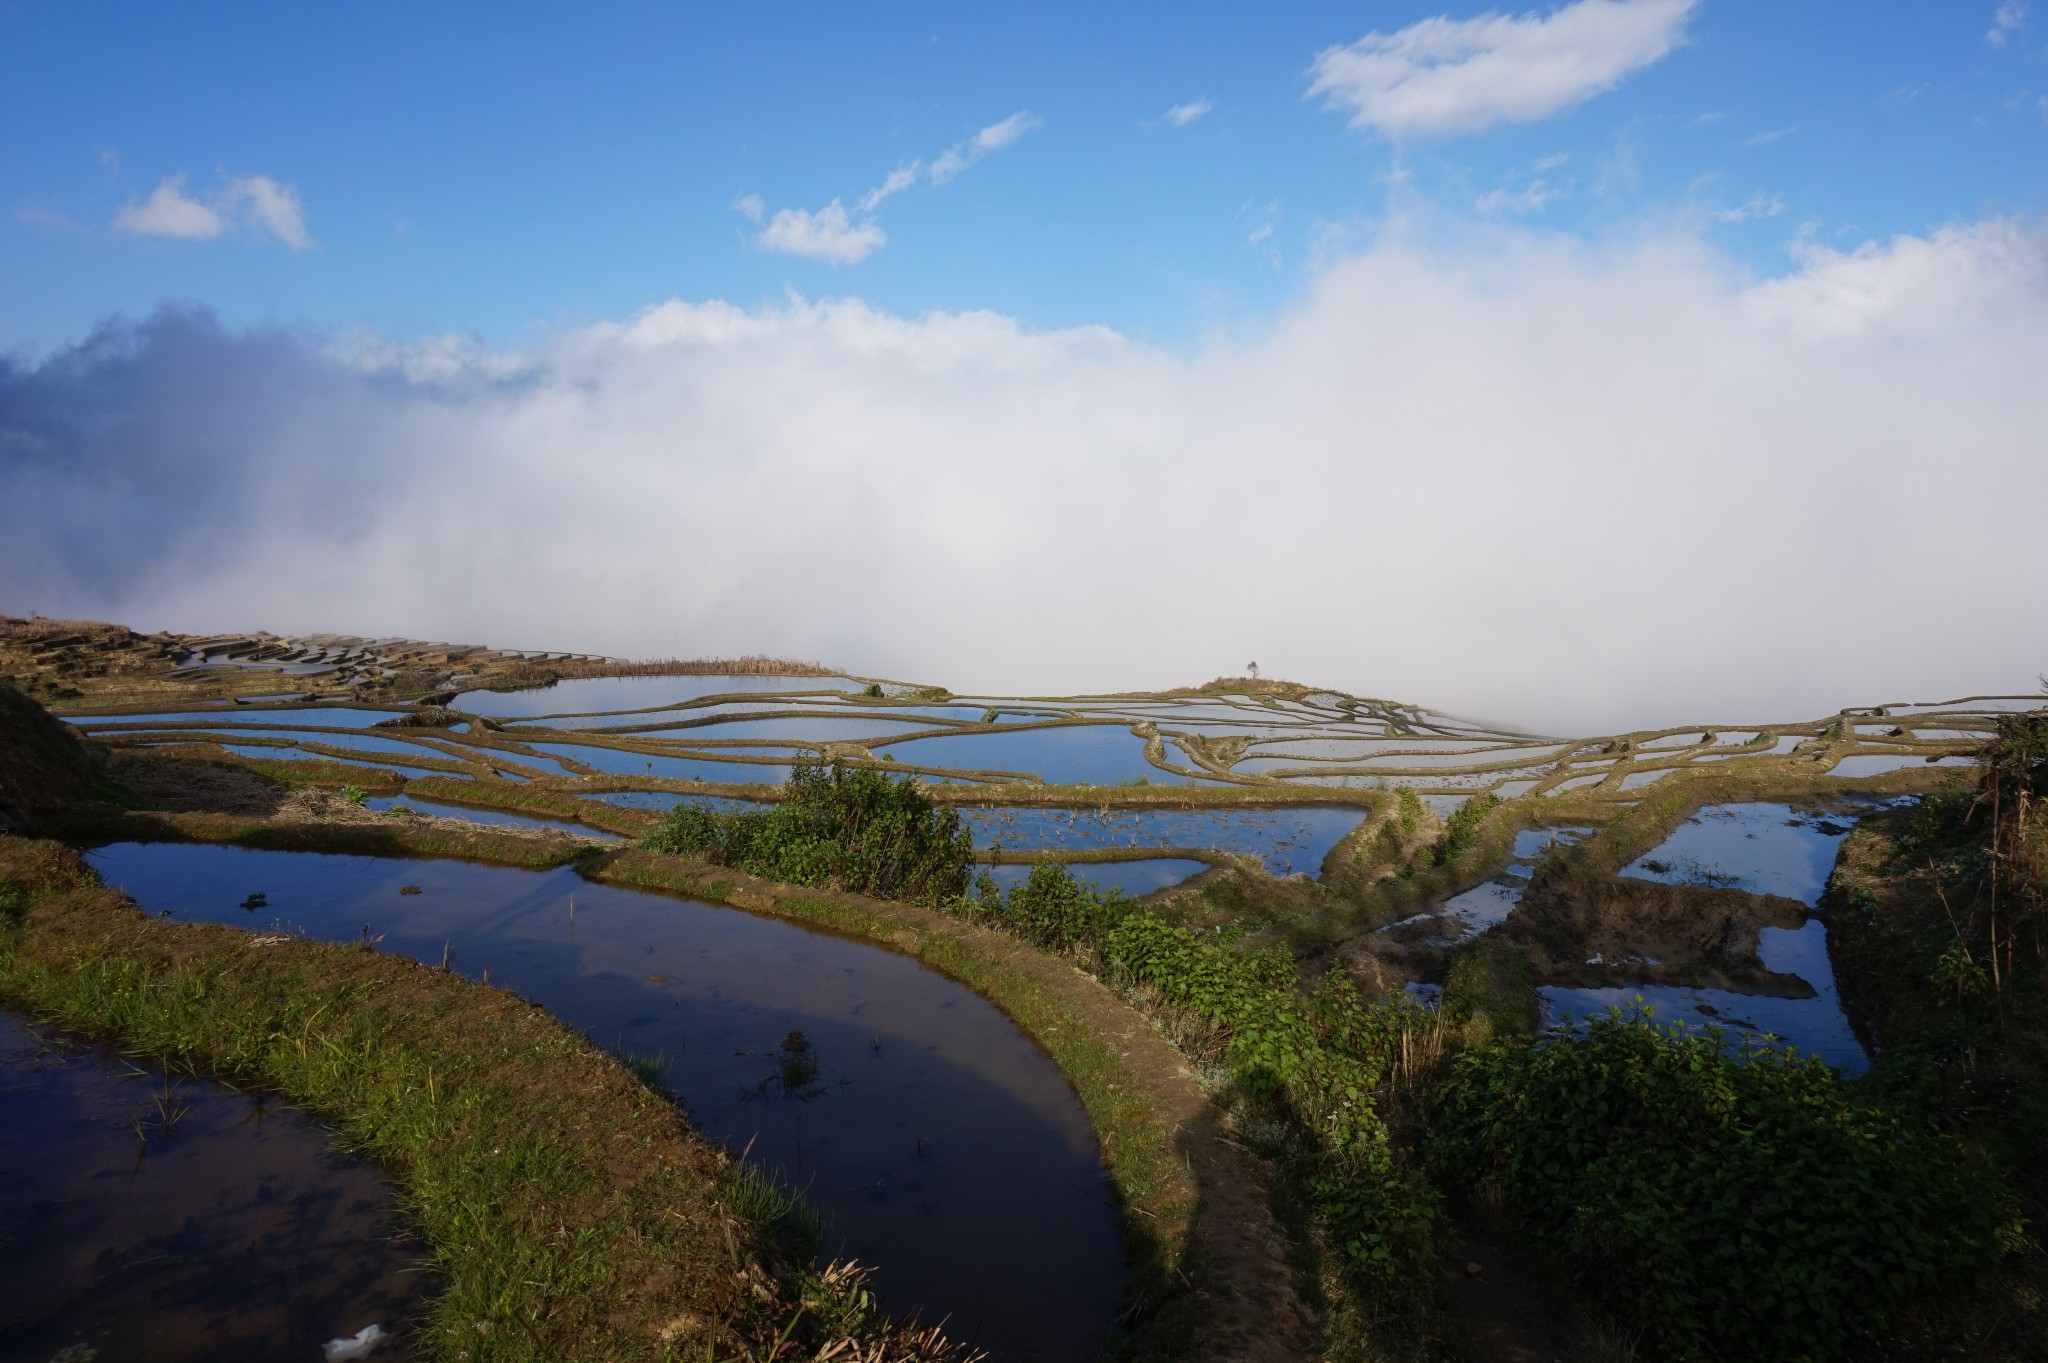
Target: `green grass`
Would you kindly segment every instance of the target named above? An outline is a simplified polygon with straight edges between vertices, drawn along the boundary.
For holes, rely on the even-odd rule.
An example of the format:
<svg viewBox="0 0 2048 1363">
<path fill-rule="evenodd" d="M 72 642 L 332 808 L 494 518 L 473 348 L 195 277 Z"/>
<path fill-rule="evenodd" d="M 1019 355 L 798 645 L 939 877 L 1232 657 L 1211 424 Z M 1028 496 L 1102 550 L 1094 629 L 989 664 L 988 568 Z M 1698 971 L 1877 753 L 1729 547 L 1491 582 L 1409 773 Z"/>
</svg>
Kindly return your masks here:
<svg viewBox="0 0 2048 1363">
<path fill-rule="evenodd" d="M 858 1276 L 816 1273 L 786 1257 L 788 1206 L 764 1223 L 759 1186 L 689 1128 L 675 1108 L 575 1032 L 516 998 L 408 960 L 351 947 L 152 919 L 106 887 L 62 844 L 0 837 L 0 1004 L 177 1068 L 267 1090 L 331 1122 L 348 1145 L 394 1173 L 406 1212 L 431 1250 L 436 1292 L 418 1346 L 426 1359 L 555 1360 L 764 1355 L 807 1299 L 812 1309 L 790 1337 L 819 1348 L 821 1326 L 849 1323 L 874 1343 L 890 1334 L 861 1303 Z M 941 1357 L 930 1341 L 892 1357 Z"/>
</svg>

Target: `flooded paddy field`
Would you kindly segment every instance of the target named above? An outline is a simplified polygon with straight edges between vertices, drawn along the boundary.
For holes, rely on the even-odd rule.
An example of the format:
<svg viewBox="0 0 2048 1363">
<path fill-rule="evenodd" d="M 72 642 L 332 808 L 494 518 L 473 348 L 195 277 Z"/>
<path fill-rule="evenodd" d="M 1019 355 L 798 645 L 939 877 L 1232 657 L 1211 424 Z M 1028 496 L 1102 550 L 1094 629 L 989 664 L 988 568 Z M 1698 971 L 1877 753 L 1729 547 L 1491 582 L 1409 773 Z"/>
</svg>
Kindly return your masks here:
<svg viewBox="0 0 2048 1363">
<path fill-rule="evenodd" d="M 1585 983 L 1544 983 L 1539 990 L 1546 1026 L 1567 1029 L 1616 1007 L 1647 1005 L 1664 1021 L 1721 1028 L 1731 1036 L 1768 1034 L 1853 1076 L 1866 1071 L 1870 1061 L 1843 1010 L 1828 952 L 1826 923 L 1817 913 L 1841 844 L 1864 813 L 1889 804 L 1868 800 L 1816 808 L 1771 801 L 1700 807 L 1652 849 L 1620 868 L 1619 877 L 1701 892 L 1695 912 L 1677 905 L 1690 923 L 1727 905 L 1709 897 L 1724 891 L 1756 898 L 1757 911 L 1781 921 L 1751 922 L 1757 988 L 1661 983 L 1668 941 L 1652 918 L 1631 927 L 1626 916 L 1597 935 L 1578 938 L 1585 959 L 1565 972 Z M 1549 851 L 1574 846 L 1597 831 L 1587 825 L 1522 829 L 1507 862 L 1493 879 L 1449 898 L 1442 906 L 1384 926 L 1378 931 L 1445 948 L 1494 931 L 1515 942 L 1555 944 L 1545 927 L 1523 922 L 1524 898 L 1544 877 L 1537 865 Z M 1603 973 L 1617 976 L 1615 983 L 1594 983 Z M 1681 936 L 1698 931 L 1682 925 Z"/>
<path fill-rule="evenodd" d="M 90 856 L 105 878 L 155 913 L 340 942 L 381 938 L 379 949 L 453 967 L 533 1000 L 603 1045 L 654 1062 L 701 1129 L 798 1188 L 827 1219 L 827 1252 L 880 1266 L 877 1282 L 885 1307 L 917 1312 L 1005 1358 L 1091 1359 L 1106 1337 L 1124 1278 L 1117 1216 L 1088 1118 L 1056 1066 L 981 997 L 890 951 L 734 910 L 590 883 L 569 870 L 541 873 L 447 861 L 395 860 L 175 844 L 114 844 Z M 240 908 L 256 892 L 267 897 L 262 910 Z"/>
<path fill-rule="evenodd" d="M 1198 781 L 1149 762 L 1146 755 L 1146 741 L 1125 727 L 1112 724 L 1091 724 L 990 733 L 927 737 L 886 745 L 883 758 L 908 766 L 954 770 L 967 773 L 1016 773 L 1034 776 L 1048 784 L 1114 786 L 1144 782 L 1154 784 L 1180 784 Z"/>
<path fill-rule="evenodd" d="M 1299 806 L 1218 810 L 1042 808 L 1010 806 L 968 806 L 959 811 L 974 833 L 977 848 L 988 848 L 998 841 L 1009 851 L 1062 850 L 1074 851 L 1119 848 L 1172 848 L 1226 851 L 1258 858 L 1271 875 L 1319 875 L 1329 850 L 1367 816 L 1364 808 L 1336 806 Z"/>
<path fill-rule="evenodd" d="M 487 826 L 526 828 L 559 832 L 577 837 L 613 841 L 619 840 L 619 835 L 577 823 L 540 818 L 499 809 L 445 803 L 409 795 L 369 798 L 364 801 L 365 808 L 376 811 L 408 810 L 427 816 L 458 819 Z"/>
<path fill-rule="evenodd" d="M 1645 1004 L 1695 1034 L 1767 1035 L 1851 1078 L 1885 1062 L 1865 1027 L 1851 966 L 1838 978 L 1828 877 L 1880 799 L 1976 781 L 1977 753 L 1997 718 L 2040 703 L 2015 697 L 1857 708 L 1775 724 L 1722 722 L 1575 738 L 1519 733 L 1391 702 L 1284 686 L 1120 696 L 950 696 L 938 688 L 842 676 L 575 676 L 522 692 L 443 685 L 426 704 L 354 702 L 347 720 L 286 702 L 226 711 L 163 702 L 125 714 L 71 715 L 124 751 L 218 735 L 258 759 L 347 752 L 351 760 L 421 778 L 460 764 L 467 787 L 377 785 L 364 813 L 469 820 L 476 833 L 391 834 L 395 848 L 494 856 L 491 828 L 526 837 L 524 857 L 551 832 L 593 839 L 574 812 L 637 830 L 679 804 L 728 815 L 795 799 L 782 784 L 800 763 L 825 760 L 915 781 L 973 832 L 972 866 L 1013 892 L 1047 859 L 1087 888 L 1156 900 L 1084 913 L 1142 914 L 1173 950 L 1113 964 L 1121 972 L 1187 959 L 1226 973 L 1240 955 L 1264 972 L 1246 986 L 1275 1008 L 1311 1008 L 1322 985 L 1350 981 L 1367 1010 L 1406 1008 L 1405 1021 L 1472 1050 L 1470 972 L 1507 961 L 1530 1021 L 1503 1025 L 1553 1056 L 1611 1007 Z M 1116 1212 L 1088 1123 L 1055 1067 L 991 1008 L 900 957 L 877 966 L 859 945 L 722 908 L 608 889 L 572 874 L 263 852 L 286 861 L 204 861 L 259 853 L 118 844 L 98 854 L 111 879 L 175 915 L 353 942 L 382 934 L 380 946 L 515 990 L 659 1074 L 709 1133 L 797 1184 L 830 1218 L 833 1249 L 877 1263 L 884 1303 L 953 1317 L 952 1332 L 1014 1358 L 1040 1344 L 1041 1316 L 1094 1323 L 1045 1346 L 1044 1357 L 1089 1357 L 1117 1308 Z M 1020 957 L 1048 949 L 1064 972 L 1111 970 L 1099 939 L 1074 951 L 1028 907 L 936 897 L 922 907 L 1011 935 Z M 756 907 L 802 903 L 757 864 L 707 859 L 746 873 L 738 890 L 700 877 L 681 841 L 609 856 L 596 841 L 578 853 L 600 865 L 676 856 L 676 880 Z M 1147 1016 L 1198 1072 L 1236 1074 L 1208 1030 L 1181 1011 Z M 1191 997 L 1170 975 L 1102 977 L 1127 1002 Z M 1068 1243 L 1106 1246 L 1087 1273 L 1068 1272 Z M 1014 1242 L 987 1259 L 970 1241 L 995 1226 Z M 1313 1096 L 1288 1093 L 1286 1111 L 1316 1114 Z M 1436 1012 L 1398 1004 L 1403 996 L 1443 1002 Z M 236 907 L 261 890 L 268 904 L 253 915 Z M 1021 1313 L 998 1299 L 1057 1303 Z M 993 1021 L 959 1023 L 978 1004 Z"/>
<path fill-rule="evenodd" d="M 2013 697 L 1863 708 L 1847 718 L 1787 726 L 1714 726 L 1564 741 L 1473 724 L 1412 707 L 1333 693 L 1049 698 L 953 697 L 933 689 L 840 676 L 733 675 L 577 677 L 523 690 L 468 689 L 436 697 L 448 727 L 349 735 L 294 730 L 359 730 L 408 719 L 413 707 L 323 703 L 238 705 L 227 728 L 223 710 L 192 708 L 67 715 L 75 725 L 131 743 L 177 741 L 180 729 L 379 753 L 403 763 L 407 752 L 490 764 L 523 759 L 478 740 L 485 725 L 508 725 L 499 738 L 610 776 L 652 775 L 717 784 L 779 784 L 790 761 L 831 759 L 911 770 L 934 782 L 1022 780 L 1049 786 L 1147 784 L 1377 790 L 1405 784 L 1418 790 L 1501 795 L 1595 793 L 1608 800 L 1693 767 L 1792 775 L 1821 770 L 1845 779 L 1880 776 L 1924 762 L 1960 766 L 1996 717 L 2026 704 Z M 526 760 L 522 764 L 558 778 L 572 773 L 557 763 Z M 547 738 L 548 732 L 605 735 L 587 744 Z M 725 755 L 788 761 L 721 762 Z"/>
<path fill-rule="evenodd" d="M 353 1339 L 372 1326 L 384 1337 L 374 1357 L 401 1360 L 413 1356 L 403 1336 L 432 1287 L 417 1265 L 425 1249 L 406 1235 L 389 1186 L 379 1172 L 338 1152 L 323 1127 L 265 1097 L 151 1069 L 0 1013 L 0 1314 L 0 1357 L 44 1363 L 55 1357 L 111 1363 L 199 1363 L 223 1359 L 308 1363 L 332 1340 Z"/>
<path fill-rule="evenodd" d="M 1128 861 L 1068 863 L 1067 868 L 1074 878 L 1089 886 L 1105 891 L 1113 890 L 1136 898 L 1183 883 L 1209 869 L 1206 862 L 1187 858 L 1148 858 Z M 1023 864 L 1000 864 L 979 869 L 986 870 L 999 888 L 1006 893 L 1027 880 L 1033 867 Z"/>
</svg>

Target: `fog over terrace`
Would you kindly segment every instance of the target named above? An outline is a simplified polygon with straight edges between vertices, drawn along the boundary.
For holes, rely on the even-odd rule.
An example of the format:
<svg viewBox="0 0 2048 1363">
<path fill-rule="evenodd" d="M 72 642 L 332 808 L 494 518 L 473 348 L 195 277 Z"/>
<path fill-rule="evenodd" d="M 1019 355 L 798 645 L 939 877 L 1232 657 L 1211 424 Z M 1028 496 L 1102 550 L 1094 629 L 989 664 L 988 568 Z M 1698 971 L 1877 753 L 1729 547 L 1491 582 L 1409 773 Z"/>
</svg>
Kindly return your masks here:
<svg viewBox="0 0 2048 1363">
<path fill-rule="evenodd" d="M 114 617 L 144 629 L 336 631 L 648 656 L 776 652 L 968 690 L 1051 693 L 1194 684 L 1256 659 L 1264 672 L 1554 732 L 1814 716 L 1851 704 L 2033 688 L 2048 662 L 2048 574 L 2038 549 L 2048 425 L 2048 244 L 2036 222 L 1988 219 L 1843 252 L 1807 245 L 1790 275 L 1759 282 L 1682 226 L 1589 243 L 1537 232 L 1408 219 L 1321 267 L 1295 304 L 1262 325 L 1168 350 L 1104 328 L 1042 331 L 989 312 L 897 316 L 848 296 L 753 307 L 677 300 L 509 353 L 458 339 L 404 346 L 359 333 L 229 329 L 195 306 L 110 323 L 76 347 L 0 365 L 0 610 Z"/>
</svg>

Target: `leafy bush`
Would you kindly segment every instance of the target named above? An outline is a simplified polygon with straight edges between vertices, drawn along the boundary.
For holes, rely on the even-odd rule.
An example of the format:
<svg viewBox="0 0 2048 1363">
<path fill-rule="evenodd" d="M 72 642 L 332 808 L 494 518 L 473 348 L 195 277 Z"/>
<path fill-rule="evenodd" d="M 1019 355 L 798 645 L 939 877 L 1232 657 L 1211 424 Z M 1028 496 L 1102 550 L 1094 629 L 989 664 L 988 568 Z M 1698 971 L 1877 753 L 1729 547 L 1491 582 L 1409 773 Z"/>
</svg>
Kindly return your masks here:
<svg viewBox="0 0 2048 1363">
<path fill-rule="evenodd" d="M 1529 958 L 1523 950 L 1494 934 L 1483 934 L 1459 949 L 1447 971 L 1441 1005 L 1443 1015 L 1461 1027 L 1466 1044 L 1477 1047 L 1495 1039 L 1533 1037 L 1539 1024 L 1539 1001 Z"/>
<path fill-rule="evenodd" d="M 1861 1101 L 1825 1064 L 1753 1042 L 1728 1055 L 1717 1032 L 1693 1032 L 1617 1011 L 1577 1033 L 1536 1047 L 1495 1047 L 1465 1055 L 1442 1087 L 1432 1154 L 1446 1182 L 1471 1189 L 1491 1184 L 1538 1241 L 1624 1316 L 1653 1330 L 1661 1354 L 1680 1359 L 1819 1359 L 1871 1334 L 1904 1299 L 1984 1267 L 2020 1235 L 1999 1187 L 1953 1141 Z"/>
<path fill-rule="evenodd" d="M 1476 839 L 1478 825 L 1500 802 L 1498 795 L 1490 791 L 1468 800 L 1446 820 L 1446 831 L 1433 850 L 1433 859 L 1436 865 L 1447 865 L 1467 851 Z"/>
<path fill-rule="evenodd" d="M 935 902 L 963 894 L 968 884 L 973 839 L 956 812 L 939 808 L 914 780 L 896 781 L 871 768 L 849 769 L 836 763 L 829 768 L 798 766 L 786 784 L 784 801 L 765 810 L 720 815 L 696 806 L 677 806 L 643 845 L 658 851 L 697 857 L 747 873 L 796 884 L 839 887 L 853 892 L 920 902 Z"/>
<path fill-rule="evenodd" d="M 1385 1297 L 1396 1297 L 1428 1281 L 1440 1224 L 1436 1196 L 1418 1172 L 1398 1160 L 1374 1094 L 1396 1072 L 1415 1034 L 1435 1031 L 1431 1015 L 1407 999 L 1367 1006 L 1342 972 L 1332 972 L 1312 994 L 1299 992 L 1293 955 L 1283 944 L 1249 949 L 1228 934 L 1171 924 L 1116 891 L 1100 892 L 1075 879 L 1063 865 L 1043 862 L 994 912 L 970 900 L 955 904 L 1044 947 L 1090 955 L 1101 974 L 1116 986 L 1147 986 L 1167 1004 L 1192 1010 L 1228 1035 L 1224 1059 L 1237 1088 L 1289 1120 L 1312 1152 L 1300 1173 L 1310 1200 L 1352 1271 Z"/>
</svg>

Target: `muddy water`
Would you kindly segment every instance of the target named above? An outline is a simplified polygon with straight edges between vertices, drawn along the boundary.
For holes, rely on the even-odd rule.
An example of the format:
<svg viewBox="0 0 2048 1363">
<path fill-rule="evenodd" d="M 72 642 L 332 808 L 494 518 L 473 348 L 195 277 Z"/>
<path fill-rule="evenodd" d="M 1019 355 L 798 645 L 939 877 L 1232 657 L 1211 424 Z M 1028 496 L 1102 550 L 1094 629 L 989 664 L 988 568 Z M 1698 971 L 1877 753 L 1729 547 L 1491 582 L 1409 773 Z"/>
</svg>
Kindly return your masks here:
<svg viewBox="0 0 2048 1363">
<path fill-rule="evenodd" d="M 91 854 L 110 884 L 173 916 L 355 941 L 368 923 L 385 949 L 438 963 L 447 944 L 457 969 L 529 997 L 604 1045 L 664 1058 L 667 1080 L 705 1132 L 781 1173 L 830 1218 L 828 1251 L 878 1265 L 882 1304 L 894 1312 L 918 1311 L 1007 1359 L 1086 1359 L 1099 1351 L 1117 1306 L 1124 1271 L 1111 1192 L 1085 1113 L 1055 1066 L 986 1000 L 895 953 L 733 910 L 587 883 L 568 870 L 540 873 L 446 861 L 380 859 L 172 844 L 117 844 Z M 781 1044 L 799 1030 L 820 1066 L 814 1083 L 789 1091 L 778 1080 Z M 236 907 L 255 890 L 267 895 L 269 909 L 251 914 Z"/>
<path fill-rule="evenodd" d="M 179 1363 L 230 1359 L 311 1363 L 326 1342 L 377 1325 L 394 1335 L 422 1305 L 428 1281 L 414 1267 L 423 1250 L 403 1236 L 389 1188 L 377 1171 L 334 1153 L 322 1128 L 277 1104 L 206 1082 L 143 1074 L 110 1053 L 57 1038 L 0 1014 L 0 1358 L 42 1363 L 77 1345 L 96 1350 L 97 1363 Z M 410 1350 L 394 1337 L 374 1351 L 379 1361 L 410 1358 Z"/>
</svg>

